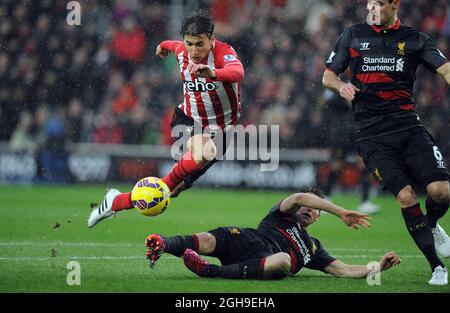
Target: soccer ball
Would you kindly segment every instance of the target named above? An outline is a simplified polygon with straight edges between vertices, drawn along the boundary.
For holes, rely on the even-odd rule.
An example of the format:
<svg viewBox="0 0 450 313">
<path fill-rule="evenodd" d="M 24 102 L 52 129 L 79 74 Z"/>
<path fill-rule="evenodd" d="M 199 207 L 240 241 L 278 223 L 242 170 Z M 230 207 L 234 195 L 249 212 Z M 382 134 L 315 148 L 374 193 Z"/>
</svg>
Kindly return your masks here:
<svg viewBox="0 0 450 313">
<path fill-rule="evenodd" d="M 170 203 L 170 191 L 166 184 L 160 179 L 156 177 L 145 177 L 138 181 L 135 185 L 131 193 L 131 198 L 134 208 L 138 210 L 142 214 L 146 216 L 154 216 L 158 215 L 162 213 L 166 210 Z"/>
</svg>

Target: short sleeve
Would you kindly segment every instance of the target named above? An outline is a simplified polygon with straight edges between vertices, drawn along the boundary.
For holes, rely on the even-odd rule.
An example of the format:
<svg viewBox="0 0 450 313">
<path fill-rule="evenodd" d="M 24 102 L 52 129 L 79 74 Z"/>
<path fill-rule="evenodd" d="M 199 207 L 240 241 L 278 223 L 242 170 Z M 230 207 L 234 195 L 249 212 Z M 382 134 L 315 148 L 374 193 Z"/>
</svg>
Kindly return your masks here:
<svg viewBox="0 0 450 313">
<path fill-rule="evenodd" d="M 346 70 L 349 64 L 350 60 L 350 55 L 349 51 L 350 45 L 350 31 L 347 27 L 338 39 L 336 44 L 327 61 L 326 62 L 326 68 L 332 71 L 336 74 L 340 74 Z"/>
<path fill-rule="evenodd" d="M 316 250 L 313 257 L 311 261 L 305 265 L 306 268 L 314 270 L 318 270 L 323 272 L 326 273 L 325 268 L 332 262 L 337 259 L 328 254 L 328 253 L 323 247 L 319 240 L 315 239 L 317 238 L 311 238 L 315 244 Z"/>
<path fill-rule="evenodd" d="M 444 54 L 437 48 L 435 43 L 427 34 L 423 34 L 427 37 L 426 38 L 420 53 L 420 58 L 425 67 L 432 72 L 435 73 L 437 69 L 448 61 Z"/>
</svg>

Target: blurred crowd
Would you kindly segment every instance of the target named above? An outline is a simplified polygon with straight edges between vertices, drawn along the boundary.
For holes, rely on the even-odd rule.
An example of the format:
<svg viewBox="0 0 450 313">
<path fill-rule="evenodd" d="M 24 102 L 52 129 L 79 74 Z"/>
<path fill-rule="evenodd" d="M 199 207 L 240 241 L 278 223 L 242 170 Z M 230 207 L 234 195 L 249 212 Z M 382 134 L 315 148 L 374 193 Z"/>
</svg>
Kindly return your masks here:
<svg viewBox="0 0 450 313">
<path fill-rule="evenodd" d="M 174 107 L 182 101 L 182 87 L 175 58 L 160 60 L 154 56 L 155 49 L 162 40 L 179 38 L 179 20 L 175 20 L 174 1 L 140 0 L 81 1 L 81 25 L 68 25 L 66 18 L 69 11 L 65 0 L 3 0 L 0 4 L 0 121 L 0 141 L 10 141 L 11 147 L 20 150 L 42 147 L 56 150 L 69 142 L 170 144 L 170 122 Z M 345 105 L 335 105 L 338 101 L 332 93 L 325 91 L 321 84 L 324 63 L 342 30 L 351 24 L 366 20 L 365 0 L 199 0 L 190 10 L 198 8 L 210 10 L 215 20 L 217 38 L 234 46 L 244 64 L 246 75 L 241 87 L 243 110 L 241 124 L 280 124 L 280 146 L 291 148 L 326 148 L 332 146 L 335 135 L 351 137 L 352 111 Z M 449 89 L 438 75 L 432 74 L 422 68 L 417 74 L 416 95 L 417 110 L 446 155 L 450 155 L 450 102 Z M 431 35 L 444 55 L 450 56 L 450 11 L 445 0 L 402 0 L 399 16 L 403 24 L 417 27 Z"/>
</svg>

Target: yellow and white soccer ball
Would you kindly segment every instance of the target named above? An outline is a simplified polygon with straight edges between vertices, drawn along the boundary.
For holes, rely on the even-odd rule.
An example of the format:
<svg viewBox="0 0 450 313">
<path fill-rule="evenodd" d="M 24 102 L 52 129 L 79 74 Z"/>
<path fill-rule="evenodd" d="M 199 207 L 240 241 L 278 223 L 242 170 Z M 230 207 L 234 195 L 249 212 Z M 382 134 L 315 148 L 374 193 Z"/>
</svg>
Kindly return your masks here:
<svg viewBox="0 0 450 313">
<path fill-rule="evenodd" d="M 170 191 L 166 184 L 159 178 L 155 177 L 145 177 L 138 181 L 135 185 L 131 193 L 131 198 L 134 208 L 138 210 L 142 214 L 146 216 L 154 216 L 158 215 L 162 213 L 166 210 L 170 203 Z"/>
</svg>

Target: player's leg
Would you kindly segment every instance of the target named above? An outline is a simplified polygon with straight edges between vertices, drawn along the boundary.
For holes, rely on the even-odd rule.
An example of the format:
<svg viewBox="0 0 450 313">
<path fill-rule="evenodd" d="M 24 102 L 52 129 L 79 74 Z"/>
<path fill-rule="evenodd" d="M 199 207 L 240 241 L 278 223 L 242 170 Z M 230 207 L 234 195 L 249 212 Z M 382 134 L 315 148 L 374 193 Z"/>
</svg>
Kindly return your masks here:
<svg viewBox="0 0 450 313">
<path fill-rule="evenodd" d="M 291 261 L 290 256 L 286 253 L 282 252 L 267 256 L 251 259 L 238 263 L 220 266 L 220 265 L 209 264 L 206 260 L 193 250 L 187 249 L 183 256 L 183 260 L 186 267 L 191 271 L 199 276 L 212 278 L 216 277 L 234 279 L 281 279 L 290 274 Z"/>
<path fill-rule="evenodd" d="M 374 138 L 358 143 L 358 151 L 363 158 L 366 166 L 380 183 L 385 188 L 394 195 L 401 209 L 406 228 L 416 244 L 429 262 L 432 272 L 440 266 L 444 267 L 442 262 L 438 258 L 434 245 L 434 241 L 428 220 L 421 210 L 420 204 L 417 200 L 416 194 L 411 186 L 413 183 L 410 177 L 406 173 L 410 173 L 409 164 L 405 164 L 404 160 L 399 157 L 405 152 L 400 150 L 403 145 L 405 136 L 409 136 L 409 133 L 398 133 L 395 137 L 389 136 L 385 136 Z"/>
<path fill-rule="evenodd" d="M 270 256 L 265 259 L 264 268 L 264 272 L 263 277 L 266 279 L 278 279 L 286 277 L 290 274 L 291 264 L 291 258 L 289 254 L 282 252 Z"/>
<path fill-rule="evenodd" d="M 345 158 L 343 150 L 340 148 L 334 148 L 332 151 L 332 159 L 329 165 L 329 173 L 324 183 L 323 190 L 326 196 L 330 197 L 333 189 L 336 185 L 341 174 L 342 170 L 344 166 L 344 158 Z"/>
<path fill-rule="evenodd" d="M 92 211 L 88 220 L 88 226 L 92 227 L 107 217 L 111 216 L 122 210 L 128 210 L 134 208 L 131 199 L 131 192 L 122 193 L 115 189 L 111 189 L 107 193 L 100 206 L 95 206 Z M 180 127 L 180 132 L 177 136 L 177 140 L 185 136 L 191 136 L 192 128 L 194 121 L 186 116 L 181 110 L 177 108 L 174 113 L 171 125 L 172 129 L 177 126 Z M 201 168 L 193 161 L 192 153 L 188 150 L 181 160 L 177 163 L 169 174 L 177 175 L 177 173 L 186 171 L 191 172 Z M 166 180 L 163 180 L 168 186 L 171 191 L 175 188 L 170 178 L 166 176 Z"/>
<path fill-rule="evenodd" d="M 367 214 L 374 214 L 379 213 L 380 207 L 369 200 L 370 182 L 370 172 L 364 165 L 362 159 L 358 157 L 358 167 L 361 171 L 360 188 L 361 186 L 361 203 L 358 209 L 361 212 Z"/>
<path fill-rule="evenodd" d="M 94 204 L 91 205 L 93 209 L 88 219 L 88 227 L 93 227 L 99 222 L 103 220 L 108 217 L 112 216 L 116 213 L 113 209 L 113 204 L 122 194 L 116 189 L 109 189 L 106 193 L 104 199 L 100 205 Z M 120 201 L 127 201 L 127 197 L 122 196 Z M 131 195 L 130 197 L 130 206 L 131 204 Z"/>
<path fill-rule="evenodd" d="M 431 226 L 435 243 L 435 247 L 438 254 L 446 258 L 450 257 L 450 238 L 443 228 L 438 224 L 438 220 L 443 217 L 448 210 L 449 206 L 449 181 L 438 181 L 428 184 L 427 189 L 428 195 L 426 202 L 427 216 Z"/>
<path fill-rule="evenodd" d="M 407 140 L 404 151 L 405 158 L 405 162 L 408 166 L 407 170 L 418 184 L 427 188 L 430 198 L 433 197 L 443 205 L 446 206 L 449 199 L 448 183 L 447 183 L 449 176 L 439 150 L 430 134 L 424 129 L 418 128 L 408 133 Z M 434 251 L 443 254 L 449 254 L 450 247 L 447 247 L 449 251 L 446 251 L 446 245 L 450 245 L 450 239 L 443 229 L 434 228 L 432 213 L 422 224 L 427 237 L 431 234 Z M 447 270 L 440 260 L 434 263 L 430 262 L 433 272 L 432 278 L 428 283 L 435 285 L 445 285 L 448 283 Z M 430 200 L 428 200 L 428 213 L 434 209 L 430 205 Z M 431 240 L 427 238 L 427 246 Z"/>
<path fill-rule="evenodd" d="M 426 188 L 428 195 L 426 201 L 427 216 L 430 221 L 431 227 L 434 228 L 437 226 L 437 221 L 447 213 L 449 207 L 450 195 L 449 181 L 434 181 L 436 182 L 429 183 Z"/>
<path fill-rule="evenodd" d="M 410 169 L 414 170 L 417 179 L 426 190 L 428 194 L 425 205 L 427 213 L 427 217 L 431 226 L 437 252 L 442 256 L 446 257 L 450 257 L 450 239 L 443 228 L 436 222 L 448 211 L 450 196 L 449 181 L 448 183 L 449 176 L 441 153 L 430 134 L 424 130 L 419 130 L 410 135 L 410 142 L 408 146 L 408 153 L 407 161 Z"/>
<path fill-rule="evenodd" d="M 183 256 L 185 266 L 193 272 L 201 276 L 208 277 L 216 277 L 240 279 L 241 278 L 257 279 L 274 278 L 283 278 L 290 269 L 290 256 L 286 254 L 279 254 L 273 255 L 272 251 L 262 239 L 258 231 L 250 228 L 228 227 L 221 227 L 208 232 L 215 240 L 207 239 L 211 244 L 205 244 L 205 248 L 201 249 L 200 253 L 218 258 L 221 262 L 221 266 L 210 264 L 196 252 L 189 249 L 186 250 Z"/>
<path fill-rule="evenodd" d="M 370 182 L 370 173 L 367 169 L 363 168 L 361 172 L 360 187 L 361 185 L 361 203 L 358 209 L 360 212 L 368 214 L 375 214 L 379 212 L 380 208 L 380 207 L 369 200 Z"/>
<path fill-rule="evenodd" d="M 181 192 L 192 187 L 193 184 L 213 166 L 218 159 L 224 155 L 231 140 L 231 136 L 226 133 L 232 129 L 230 127 L 225 129 L 219 129 L 211 130 L 208 134 L 204 133 L 201 141 L 198 137 L 188 141 L 187 146 L 189 150 L 194 152 L 194 156 L 198 159 L 202 158 L 200 168 L 194 171 L 189 175 L 187 175 L 183 181 L 179 182 L 177 186 L 172 191 L 171 196 L 176 197 Z"/>
<path fill-rule="evenodd" d="M 216 243 L 217 241 L 215 236 L 209 232 L 202 232 L 191 235 L 179 235 L 168 237 L 164 237 L 158 234 L 152 234 L 148 236 L 145 242 L 147 249 L 147 258 L 153 263 L 157 261 L 163 253 L 168 253 L 177 257 L 181 257 L 188 248 L 203 255 L 211 255 L 216 249 Z M 221 235 L 219 245 L 227 246 L 227 237 Z M 210 232 L 221 233 L 220 228 L 217 229 Z M 221 246 L 218 250 L 225 250 Z M 223 230 L 222 233 L 226 233 Z"/>
<path fill-rule="evenodd" d="M 438 267 L 444 268 L 445 266 L 438 257 L 435 248 L 431 227 L 427 217 L 423 214 L 414 191 L 410 184 L 401 189 L 396 198 L 402 210 L 402 214 L 409 233 L 419 248 L 425 256 L 429 263 L 433 273 Z"/>
<path fill-rule="evenodd" d="M 172 192 L 171 196 L 175 197 L 182 191 L 190 187 L 185 181 L 194 174 L 201 171 L 210 162 L 215 159 L 217 153 L 217 149 L 209 134 L 196 134 L 189 139 L 186 145 L 187 149 L 186 153 L 182 156 L 181 160 L 177 162 L 169 173 L 164 177 L 162 179 L 167 185 Z"/>
</svg>

